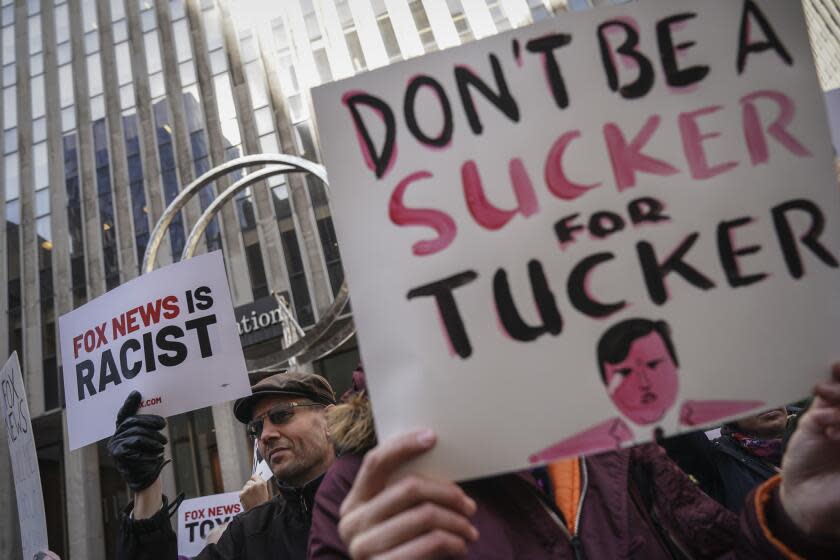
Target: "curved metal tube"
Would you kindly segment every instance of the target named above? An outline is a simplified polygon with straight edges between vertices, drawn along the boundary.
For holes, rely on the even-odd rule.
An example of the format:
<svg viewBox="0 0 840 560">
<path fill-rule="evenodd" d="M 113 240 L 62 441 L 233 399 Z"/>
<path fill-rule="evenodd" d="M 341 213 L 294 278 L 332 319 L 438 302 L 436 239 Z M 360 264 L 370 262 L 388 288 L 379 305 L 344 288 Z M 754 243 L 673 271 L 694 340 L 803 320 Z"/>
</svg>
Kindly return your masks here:
<svg viewBox="0 0 840 560">
<path fill-rule="evenodd" d="M 194 256 L 201 237 L 212 220 L 235 194 L 251 185 L 274 175 L 301 172 L 311 173 L 328 186 L 326 171 L 323 166 L 299 157 L 278 154 L 272 155 L 245 156 L 225 163 L 203 174 L 183 189 L 166 209 L 153 230 L 143 261 L 143 273 L 153 270 L 159 248 L 166 231 L 176 215 L 196 193 L 208 183 L 232 171 L 254 165 L 275 164 L 249 174 L 220 193 L 202 214 L 190 232 L 181 256 L 182 261 Z M 349 300 L 349 293 L 345 280 L 331 305 L 312 328 L 300 339 L 276 355 L 277 365 L 251 372 L 256 373 L 269 369 L 275 369 L 295 356 L 305 362 L 320 358 L 347 341 L 355 332 L 355 327 L 351 319 L 326 340 L 321 340 L 342 314 Z"/>
<path fill-rule="evenodd" d="M 221 207 L 240 191 L 255 183 L 277 174 L 284 174 L 292 172 L 300 172 L 300 170 L 286 166 L 269 166 L 249 174 L 233 184 L 216 196 L 212 203 L 208 206 L 193 227 L 186 241 L 180 260 L 183 261 L 193 257 L 203 234 L 215 216 L 221 211 Z"/>
<path fill-rule="evenodd" d="M 306 363 L 320 359 L 342 345 L 355 334 L 355 325 L 351 319 L 346 322 L 335 332 L 329 338 L 316 341 L 306 350 L 302 353 L 296 356 L 299 362 Z"/>
<path fill-rule="evenodd" d="M 150 235 L 142 266 L 142 273 L 150 272 L 154 269 L 158 251 L 166 232 L 178 213 L 188 202 L 206 184 L 233 171 L 243 168 L 256 165 L 281 164 L 296 168 L 314 175 L 327 184 L 326 170 L 323 166 L 300 157 L 281 154 L 262 154 L 245 156 L 229 161 L 206 172 L 191 183 L 180 192 L 164 211 Z"/>
</svg>

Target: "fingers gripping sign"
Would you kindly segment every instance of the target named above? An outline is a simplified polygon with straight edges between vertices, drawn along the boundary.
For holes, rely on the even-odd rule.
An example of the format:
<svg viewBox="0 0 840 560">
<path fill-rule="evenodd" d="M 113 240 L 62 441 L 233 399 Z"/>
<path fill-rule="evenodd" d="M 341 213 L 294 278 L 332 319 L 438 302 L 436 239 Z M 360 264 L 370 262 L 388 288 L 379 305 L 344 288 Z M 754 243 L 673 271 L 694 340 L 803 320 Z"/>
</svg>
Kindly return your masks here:
<svg viewBox="0 0 840 560">
<path fill-rule="evenodd" d="M 436 444 L 436 435 L 428 429 L 396 437 L 379 445 L 367 454 L 352 488 L 341 507 L 340 534 L 353 558 L 359 559 L 416 558 L 466 555 L 469 544 L 477 540 L 479 534 L 469 519 L 476 511 L 476 503 L 454 482 L 434 480 L 417 476 L 395 477 L 399 469 L 411 460 L 430 450 Z"/>
<path fill-rule="evenodd" d="M 164 461 L 164 449 L 168 439 L 159 431 L 166 427 L 166 420 L 160 416 L 137 414 L 142 400 L 139 391 L 132 391 L 118 412 L 116 420 L 116 431 L 107 446 L 117 469 L 133 491 L 139 491 L 149 487 L 158 477 L 162 469 L 168 461 Z"/>
<path fill-rule="evenodd" d="M 240 501 L 245 511 L 248 511 L 253 508 L 264 503 L 270 499 L 268 484 L 259 474 L 254 473 L 245 484 L 239 494 Z"/>
<path fill-rule="evenodd" d="M 817 385 L 814 390 L 815 398 L 809 410 L 803 415 L 792 437 L 784 457 L 780 497 L 785 510 L 797 526 L 807 534 L 832 538 L 840 538 L 840 362 L 833 366 L 831 378 Z"/>
</svg>

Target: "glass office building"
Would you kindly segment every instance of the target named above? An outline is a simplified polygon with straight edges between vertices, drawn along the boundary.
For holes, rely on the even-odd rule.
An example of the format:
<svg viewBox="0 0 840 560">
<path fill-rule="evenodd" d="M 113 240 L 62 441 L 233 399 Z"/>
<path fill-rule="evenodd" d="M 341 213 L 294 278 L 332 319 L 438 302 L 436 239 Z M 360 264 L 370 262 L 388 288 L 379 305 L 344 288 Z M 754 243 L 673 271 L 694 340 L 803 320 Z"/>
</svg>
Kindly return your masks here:
<svg viewBox="0 0 840 560">
<path fill-rule="evenodd" d="M 285 153 L 320 161 L 317 133 L 311 122 L 309 90 L 314 86 L 541 20 L 566 9 L 577 10 L 619 1 L 567 0 L 277 0 L 264 4 L 272 9 L 249 21 L 246 0 L 0 0 L 1 66 L 0 122 L 0 358 L 17 350 L 22 365 L 42 475 L 51 548 L 67 560 L 99 560 L 112 557 L 119 513 L 129 497 L 101 442 L 70 453 L 66 445 L 61 364 L 57 328 L 58 317 L 138 275 L 151 229 L 180 190 L 210 168 L 246 154 Z M 199 251 L 223 250 L 235 306 L 243 308 L 278 293 L 287 294 L 293 312 L 304 329 L 312 326 L 329 306 L 344 277 L 325 188 L 317 180 L 293 174 L 258 183 L 238 195 L 207 228 Z M 173 417 L 168 429 L 173 466 L 164 470 L 165 493 L 195 496 L 239 489 L 250 473 L 251 451 L 242 426 L 234 420 L 228 404 Z M 825 89 L 840 87 L 840 14 L 835 0 L 804 0 Z M 157 265 L 177 261 L 193 224 L 217 195 L 239 177 L 233 173 L 210 184 L 182 210 L 168 231 Z M 18 527 L 5 440 L 0 445 L 0 559 L 19 556 Z M 359 358 L 352 340 L 338 352 L 312 365 L 341 389 Z M 246 358 L 263 353 L 270 342 L 246 349 Z"/>
</svg>

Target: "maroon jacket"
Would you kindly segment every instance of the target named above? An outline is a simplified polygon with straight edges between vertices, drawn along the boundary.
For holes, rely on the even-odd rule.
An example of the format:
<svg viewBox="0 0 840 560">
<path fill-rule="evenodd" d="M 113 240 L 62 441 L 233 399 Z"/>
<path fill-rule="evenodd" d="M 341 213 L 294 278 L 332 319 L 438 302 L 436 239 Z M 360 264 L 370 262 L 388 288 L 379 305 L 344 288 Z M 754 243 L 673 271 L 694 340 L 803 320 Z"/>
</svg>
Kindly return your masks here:
<svg viewBox="0 0 840 560">
<path fill-rule="evenodd" d="M 750 496 L 740 519 L 707 496 L 667 457 L 659 446 L 649 444 L 618 452 L 611 452 L 587 458 L 583 463 L 585 484 L 579 515 L 578 535 L 570 535 L 558 512 L 527 473 L 509 474 L 466 483 L 461 485 L 478 506 L 473 521 L 481 536 L 469 549 L 469 559 L 589 559 L 752 558 L 761 559 L 796 558 L 786 546 L 807 558 L 840 558 L 840 549 L 805 539 L 785 516 L 771 483 Z M 338 532 L 339 510 L 361 465 L 360 455 L 347 455 L 338 459 L 328 472 L 317 494 L 310 533 L 309 554 L 312 559 L 350 558 Z"/>
</svg>

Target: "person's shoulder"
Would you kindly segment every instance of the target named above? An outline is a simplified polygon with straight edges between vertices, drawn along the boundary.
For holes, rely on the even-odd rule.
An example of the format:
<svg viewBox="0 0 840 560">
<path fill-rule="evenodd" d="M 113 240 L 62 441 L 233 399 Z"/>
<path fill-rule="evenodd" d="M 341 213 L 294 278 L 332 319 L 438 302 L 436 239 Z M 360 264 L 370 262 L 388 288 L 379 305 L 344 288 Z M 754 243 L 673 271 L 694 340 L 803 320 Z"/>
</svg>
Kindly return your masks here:
<svg viewBox="0 0 840 560">
<path fill-rule="evenodd" d="M 346 454 L 338 457 L 328 470 L 322 483 L 319 492 L 325 487 L 347 487 L 348 491 L 361 468 L 364 458 L 364 454 L 353 454 Z"/>
<path fill-rule="evenodd" d="M 321 507 L 338 512 L 341 504 L 350 490 L 363 462 L 363 454 L 346 454 L 337 458 L 327 471 L 316 495 L 316 507 Z"/>
</svg>

